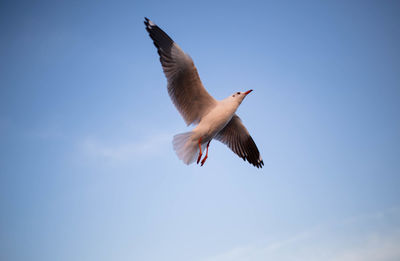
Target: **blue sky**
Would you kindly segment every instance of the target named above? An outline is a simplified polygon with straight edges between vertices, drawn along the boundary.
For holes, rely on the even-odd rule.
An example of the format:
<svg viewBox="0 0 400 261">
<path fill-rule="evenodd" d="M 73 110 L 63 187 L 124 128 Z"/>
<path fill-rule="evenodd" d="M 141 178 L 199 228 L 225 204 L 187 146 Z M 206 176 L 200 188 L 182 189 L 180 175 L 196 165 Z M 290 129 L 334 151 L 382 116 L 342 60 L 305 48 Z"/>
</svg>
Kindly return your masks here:
<svg viewBox="0 0 400 261">
<path fill-rule="evenodd" d="M 394 1 L 146 1 L 1 1 L 0 6 L 0 149 L 0 260 L 186 260 L 203 261 L 278 260 L 392 261 L 400 259 L 400 169 L 399 165 L 400 145 L 400 3 Z M 204 167 L 184 165 L 174 154 L 171 143 L 173 135 L 189 130 L 169 99 L 157 53 L 143 26 L 143 16 L 149 17 L 169 34 L 193 58 L 207 91 L 220 100 L 234 92 L 254 89 L 237 111 L 259 147 L 266 166 L 260 170 L 243 161 L 217 140 L 211 143 L 209 157 Z"/>
</svg>

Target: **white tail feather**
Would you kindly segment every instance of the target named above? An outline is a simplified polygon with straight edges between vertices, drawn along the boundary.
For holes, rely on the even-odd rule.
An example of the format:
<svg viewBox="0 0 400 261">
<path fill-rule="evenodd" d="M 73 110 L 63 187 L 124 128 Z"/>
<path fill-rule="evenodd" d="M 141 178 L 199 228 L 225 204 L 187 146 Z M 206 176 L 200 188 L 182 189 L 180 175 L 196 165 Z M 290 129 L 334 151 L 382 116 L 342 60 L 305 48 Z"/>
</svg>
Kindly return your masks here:
<svg viewBox="0 0 400 261">
<path fill-rule="evenodd" d="M 185 132 L 187 133 L 183 133 L 175 135 L 173 139 L 173 147 L 179 159 L 181 159 L 184 163 L 188 165 L 192 163 L 197 160 L 199 152 L 198 141 L 192 139 L 192 136 L 193 132 Z M 204 144 L 202 144 L 202 150 L 204 150 Z"/>
</svg>

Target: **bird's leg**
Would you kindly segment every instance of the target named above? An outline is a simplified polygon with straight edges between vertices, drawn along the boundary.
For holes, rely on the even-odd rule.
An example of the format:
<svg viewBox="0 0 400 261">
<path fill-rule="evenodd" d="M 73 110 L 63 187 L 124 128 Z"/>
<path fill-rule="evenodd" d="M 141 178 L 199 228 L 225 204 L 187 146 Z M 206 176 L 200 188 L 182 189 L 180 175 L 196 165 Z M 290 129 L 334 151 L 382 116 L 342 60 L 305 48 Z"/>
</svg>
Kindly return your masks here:
<svg viewBox="0 0 400 261">
<path fill-rule="evenodd" d="M 206 150 L 206 154 L 202 161 L 201 160 L 201 165 L 202 167 L 208 157 L 208 151 L 209 145 L 211 141 L 211 139 L 207 144 Z"/>
<path fill-rule="evenodd" d="M 199 155 L 197 161 L 197 165 L 199 163 L 202 155 L 201 142 L 202 138 L 200 137 L 199 141 L 198 139 L 199 151 L 200 149 Z"/>
</svg>

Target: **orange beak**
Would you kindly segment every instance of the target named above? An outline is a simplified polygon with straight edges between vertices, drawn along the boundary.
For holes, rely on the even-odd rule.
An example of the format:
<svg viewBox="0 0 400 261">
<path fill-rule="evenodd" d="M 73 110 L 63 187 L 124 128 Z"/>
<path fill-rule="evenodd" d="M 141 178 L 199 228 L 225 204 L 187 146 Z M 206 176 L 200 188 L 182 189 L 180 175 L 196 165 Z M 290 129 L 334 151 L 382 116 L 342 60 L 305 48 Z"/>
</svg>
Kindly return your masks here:
<svg viewBox="0 0 400 261">
<path fill-rule="evenodd" d="M 243 94 L 247 95 L 254 90 L 251 90 L 253 89 L 247 91 Z"/>
</svg>

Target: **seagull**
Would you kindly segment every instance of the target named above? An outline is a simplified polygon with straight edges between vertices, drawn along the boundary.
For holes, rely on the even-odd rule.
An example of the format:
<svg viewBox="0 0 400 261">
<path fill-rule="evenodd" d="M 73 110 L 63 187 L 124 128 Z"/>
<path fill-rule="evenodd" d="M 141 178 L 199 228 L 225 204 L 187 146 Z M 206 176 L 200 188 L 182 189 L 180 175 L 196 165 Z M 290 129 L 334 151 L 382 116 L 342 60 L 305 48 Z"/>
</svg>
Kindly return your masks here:
<svg viewBox="0 0 400 261">
<path fill-rule="evenodd" d="M 191 131 L 175 135 L 173 139 L 173 147 L 178 157 L 187 165 L 191 164 L 195 161 L 203 166 L 208 156 L 208 151 L 211 140 L 215 139 L 225 144 L 236 154 L 256 167 L 261 169 L 264 164 L 257 147 L 254 141 L 240 119 L 235 112 L 244 99 L 252 90 L 244 92 L 236 92 L 224 99 L 219 101 L 213 98 L 204 87 L 201 81 L 196 68 L 191 57 L 184 52 L 167 34 L 149 19 L 145 17 L 144 24 L 149 35 L 157 49 L 162 67 L 168 83 L 167 88 L 170 97 L 175 106 L 182 116 L 187 125 L 198 125 Z M 201 159 L 206 146 L 206 153 L 203 159 Z"/>
</svg>

